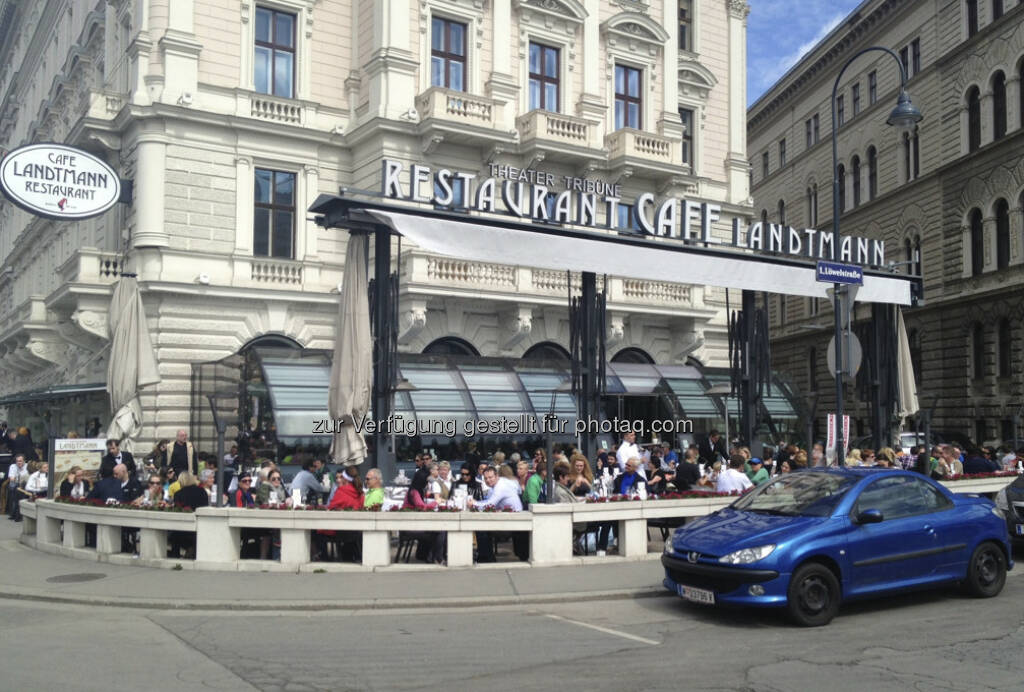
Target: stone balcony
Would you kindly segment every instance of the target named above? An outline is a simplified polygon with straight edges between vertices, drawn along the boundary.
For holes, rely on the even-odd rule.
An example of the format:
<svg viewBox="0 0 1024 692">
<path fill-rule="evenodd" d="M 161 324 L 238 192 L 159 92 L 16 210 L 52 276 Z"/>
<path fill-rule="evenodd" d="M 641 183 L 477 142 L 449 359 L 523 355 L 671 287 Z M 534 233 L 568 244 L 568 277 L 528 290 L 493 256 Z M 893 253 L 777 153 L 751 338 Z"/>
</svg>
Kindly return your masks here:
<svg viewBox="0 0 1024 692">
<path fill-rule="evenodd" d="M 689 167 L 682 165 L 681 143 L 661 135 L 629 128 L 622 128 L 606 135 L 603 143 L 608 153 L 608 161 L 610 169 L 623 171 L 629 169 L 638 174 L 642 174 L 648 177 L 669 177 L 689 174 Z"/>
<path fill-rule="evenodd" d="M 252 93 L 249 99 L 250 115 L 253 118 L 275 122 L 302 126 L 305 125 L 305 109 L 302 102 L 290 99 L 285 99 L 262 94 Z"/>
<path fill-rule="evenodd" d="M 599 124 L 576 117 L 537 109 L 529 112 L 517 118 L 516 123 L 523 153 L 536 157 L 540 155 L 549 160 L 570 160 L 603 158 L 600 144 L 597 140 Z"/>
<path fill-rule="evenodd" d="M 64 283 L 79 283 L 108 285 L 117 281 L 123 269 L 123 259 L 121 254 L 87 247 L 83 247 L 60 266 L 58 271 Z"/>
<path fill-rule="evenodd" d="M 400 289 L 403 293 L 427 296 L 446 295 L 471 297 L 510 302 L 565 305 L 569 280 L 575 292 L 580 291 L 581 279 L 579 272 L 568 273 L 563 271 L 481 262 L 438 256 L 413 248 L 402 254 Z M 650 280 L 608 277 L 608 301 L 644 311 L 672 314 L 679 310 L 704 310 L 703 287 Z"/>
<path fill-rule="evenodd" d="M 415 104 L 419 117 L 419 131 L 435 146 L 446 140 L 459 143 L 480 144 L 512 140 L 512 133 L 501 131 L 498 126 L 502 104 L 493 99 L 439 87 L 431 87 L 415 98 Z"/>
</svg>

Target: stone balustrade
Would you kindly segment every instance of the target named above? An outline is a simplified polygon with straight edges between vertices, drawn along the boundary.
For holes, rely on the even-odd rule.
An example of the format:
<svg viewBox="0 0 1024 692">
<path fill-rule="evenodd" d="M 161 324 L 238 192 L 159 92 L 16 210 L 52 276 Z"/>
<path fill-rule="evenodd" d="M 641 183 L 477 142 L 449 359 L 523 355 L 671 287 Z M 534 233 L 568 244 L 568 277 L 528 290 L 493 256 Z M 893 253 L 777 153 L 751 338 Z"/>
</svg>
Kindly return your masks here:
<svg viewBox="0 0 1024 692">
<path fill-rule="evenodd" d="M 613 559 L 647 559 L 659 556 L 648 551 L 648 521 L 671 519 L 686 521 L 709 514 L 730 504 L 736 498 L 712 496 L 680 499 L 539 505 L 526 512 L 502 512 L 486 513 L 467 511 L 405 512 L 274 510 L 222 508 L 202 508 L 193 513 L 122 509 L 56 502 L 51 500 L 22 501 L 23 531 L 21 542 L 37 549 L 76 558 L 155 567 L 220 570 L 333 571 L 388 569 L 392 564 L 391 535 L 396 532 L 446 531 L 448 568 L 473 567 L 473 534 L 478 531 L 531 533 L 529 565 L 539 566 Z M 310 561 L 312 533 L 323 530 L 357 532 L 362 535 L 362 565 Z M 616 522 L 619 558 L 574 557 L 572 551 L 574 528 L 601 522 Z M 242 529 L 272 529 L 280 531 L 281 561 L 239 559 Z M 945 482 L 945 486 L 958 493 L 996 493 L 1010 482 L 1008 476 Z M 169 531 L 196 533 L 196 560 L 166 557 Z M 139 557 L 121 553 L 122 528 L 140 530 Z M 86 526 L 96 526 L 96 547 L 86 548 Z"/>
<path fill-rule="evenodd" d="M 463 92 L 432 86 L 416 98 L 416 105 L 421 120 L 434 119 L 466 123 L 491 128 L 495 127 L 496 106 L 494 100 Z"/>
<path fill-rule="evenodd" d="M 539 140 L 559 142 L 584 147 L 591 147 L 595 145 L 590 141 L 595 129 L 593 124 L 580 118 L 538 109 L 529 112 L 519 117 L 516 122 L 523 143 L 533 140 Z"/>
<path fill-rule="evenodd" d="M 624 159 L 637 159 L 665 164 L 679 163 L 681 159 L 674 154 L 677 144 L 666 137 L 629 128 L 623 128 L 609 134 L 605 138 L 605 145 L 611 160 Z"/>
<path fill-rule="evenodd" d="M 301 125 L 303 120 L 303 108 L 301 104 L 291 100 L 276 98 L 260 94 L 253 94 L 250 101 L 251 117 L 271 121 Z"/>
<path fill-rule="evenodd" d="M 300 286 L 303 281 L 303 266 L 300 262 L 288 261 L 278 261 L 253 259 L 251 266 L 251 278 L 256 283 L 278 285 L 291 285 Z"/>
</svg>

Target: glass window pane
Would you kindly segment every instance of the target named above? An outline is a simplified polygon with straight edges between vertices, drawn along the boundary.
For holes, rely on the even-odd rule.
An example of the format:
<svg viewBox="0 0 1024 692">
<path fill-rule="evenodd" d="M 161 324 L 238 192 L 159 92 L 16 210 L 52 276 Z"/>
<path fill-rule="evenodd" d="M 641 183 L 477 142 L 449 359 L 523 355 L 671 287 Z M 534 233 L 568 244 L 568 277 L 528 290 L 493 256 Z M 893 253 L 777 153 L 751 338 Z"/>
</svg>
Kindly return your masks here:
<svg viewBox="0 0 1024 692">
<path fill-rule="evenodd" d="M 275 177 L 274 204 L 280 206 L 294 206 L 294 193 L 295 175 L 291 173 L 281 172 L 276 172 Z"/>
<path fill-rule="evenodd" d="M 269 255 L 269 238 L 270 214 L 269 209 L 259 208 L 254 209 L 254 229 L 253 244 L 255 256 L 265 256 Z"/>
<path fill-rule="evenodd" d="M 275 211 L 273 221 L 272 255 L 276 257 L 292 258 L 293 213 L 286 211 Z"/>
<path fill-rule="evenodd" d="M 274 63 L 274 95 L 289 98 L 293 97 L 292 82 L 292 76 L 293 54 L 285 52 L 276 52 Z"/>
<path fill-rule="evenodd" d="M 464 91 L 463 72 L 464 64 L 454 61 L 450 61 L 449 64 L 450 79 L 449 88 L 458 91 Z"/>
<path fill-rule="evenodd" d="M 558 51 L 554 49 L 549 48 L 545 50 L 545 75 L 552 78 L 557 78 L 558 74 Z"/>
<path fill-rule="evenodd" d="M 628 106 L 628 126 L 634 128 L 639 128 L 639 106 L 631 102 Z"/>
<path fill-rule="evenodd" d="M 557 85 L 551 84 L 547 84 L 545 87 L 545 108 L 550 111 L 556 111 L 558 108 L 558 90 Z"/>
<path fill-rule="evenodd" d="M 444 61 L 434 56 L 431 60 L 431 86 L 444 86 Z"/>
<path fill-rule="evenodd" d="M 294 16 L 289 14 L 281 13 L 275 13 L 275 32 L 274 41 L 276 45 L 285 46 L 290 48 L 294 48 Z"/>
<path fill-rule="evenodd" d="M 256 12 L 255 31 L 255 40 L 265 42 L 271 42 L 271 11 L 259 7 Z"/>
<path fill-rule="evenodd" d="M 256 169 L 254 177 L 255 185 L 255 201 L 259 203 L 265 203 L 269 204 L 271 201 L 271 183 L 272 171 L 261 169 Z"/>
<path fill-rule="evenodd" d="M 540 64 L 541 60 L 540 57 L 541 49 L 539 45 L 531 43 L 530 45 L 529 64 L 529 71 L 536 74 L 540 72 Z"/>
<path fill-rule="evenodd" d="M 620 66 L 616 66 L 615 71 L 615 93 L 620 94 L 625 93 L 624 89 L 625 79 L 625 73 L 624 68 Z"/>
<path fill-rule="evenodd" d="M 640 88 L 639 83 L 639 71 L 635 70 L 628 70 L 628 94 L 632 97 L 638 97 Z"/>
<path fill-rule="evenodd" d="M 531 110 L 541 108 L 541 95 L 540 82 L 532 78 L 529 82 L 529 106 Z"/>
<path fill-rule="evenodd" d="M 432 50 L 443 50 L 444 32 L 444 23 L 441 19 L 433 18 L 432 21 L 431 34 Z"/>
<path fill-rule="evenodd" d="M 270 76 L 271 50 L 267 48 L 257 46 L 254 50 L 254 88 L 257 93 L 270 94 Z"/>
<path fill-rule="evenodd" d="M 465 27 L 457 23 L 450 23 L 450 44 L 448 51 L 456 55 L 463 56 L 465 55 L 464 37 Z"/>
<path fill-rule="evenodd" d="M 620 129 L 624 127 L 624 104 L 621 100 L 616 100 L 615 105 L 615 129 Z"/>
</svg>

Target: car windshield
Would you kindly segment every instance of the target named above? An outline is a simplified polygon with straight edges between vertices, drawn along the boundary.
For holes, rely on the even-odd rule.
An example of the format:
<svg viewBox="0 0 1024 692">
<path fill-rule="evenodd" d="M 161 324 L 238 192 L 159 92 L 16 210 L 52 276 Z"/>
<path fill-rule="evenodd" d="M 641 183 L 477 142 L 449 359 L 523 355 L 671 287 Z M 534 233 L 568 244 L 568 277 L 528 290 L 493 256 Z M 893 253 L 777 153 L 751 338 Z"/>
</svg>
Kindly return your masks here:
<svg viewBox="0 0 1024 692">
<path fill-rule="evenodd" d="M 855 484 L 856 478 L 833 474 L 804 472 L 785 474 L 742 497 L 732 505 L 734 509 L 761 513 L 787 515 L 827 516 L 834 508 L 844 493 Z"/>
</svg>

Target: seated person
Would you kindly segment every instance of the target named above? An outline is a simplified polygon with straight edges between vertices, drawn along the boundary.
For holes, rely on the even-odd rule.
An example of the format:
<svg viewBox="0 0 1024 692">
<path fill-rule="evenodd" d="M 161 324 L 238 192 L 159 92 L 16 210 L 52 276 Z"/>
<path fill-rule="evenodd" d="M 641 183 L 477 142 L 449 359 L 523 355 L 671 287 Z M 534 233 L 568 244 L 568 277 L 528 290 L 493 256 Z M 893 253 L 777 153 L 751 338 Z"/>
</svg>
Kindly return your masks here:
<svg viewBox="0 0 1024 692">
<path fill-rule="evenodd" d="M 73 466 L 66 474 L 59 486 L 59 496 L 75 499 L 80 499 L 86 497 L 89 493 L 91 487 L 88 482 L 84 477 L 84 472 L 80 466 Z"/>
<path fill-rule="evenodd" d="M 238 477 L 237 488 L 232 498 L 232 506 L 239 508 L 253 508 L 256 504 L 256 500 L 252 493 L 252 478 L 251 474 L 244 472 Z"/>
<path fill-rule="evenodd" d="M 104 478 L 97 482 L 88 496 L 91 499 L 99 499 L 109 504 L 112 501 L 119 504 L 127 502 L 124 489 L 129 483 L 128 471 L 124 464 L 116 464 L 112 470 L 112 476 Z"/>
<path fill-rule="evenodd" d="M 198 484 L 195 476 L 188 472 L 183 472 L 178 477 L 181 488 L 174 494 L 174 505 L 178 507 L 185 507 L 193 509 L 209 506 L 209 496 L 205 488 Z"/>
<path fill-rule="evenodd" d="M 40 498 L 46 498 L 48 487 L 48 462 L 41 462 L 38 466 L 36 471 L 30 474 L 27 480 L 25 487 L 26 492 L 35 497 Z"/>
<path fill-rule="evenodd" d="M 613 485 L 613 493 L 623 495 L 633 492 L 639 482 L 644 482 L 644 479 L 638 471 L 639 461 L 639 457 L 631 457 L 626 461 L 624 472 L 615 478 Z"/>
<path fill-rule="evenodd" d="M 366 471 L 366 483 L 367 489 L 364 497 L 363 508 L 369 508 L 382 505 L 384 500 L 384 493 L 382 477 L 381 473 L 379 469 L 373 468 Z"/>
</svg>

